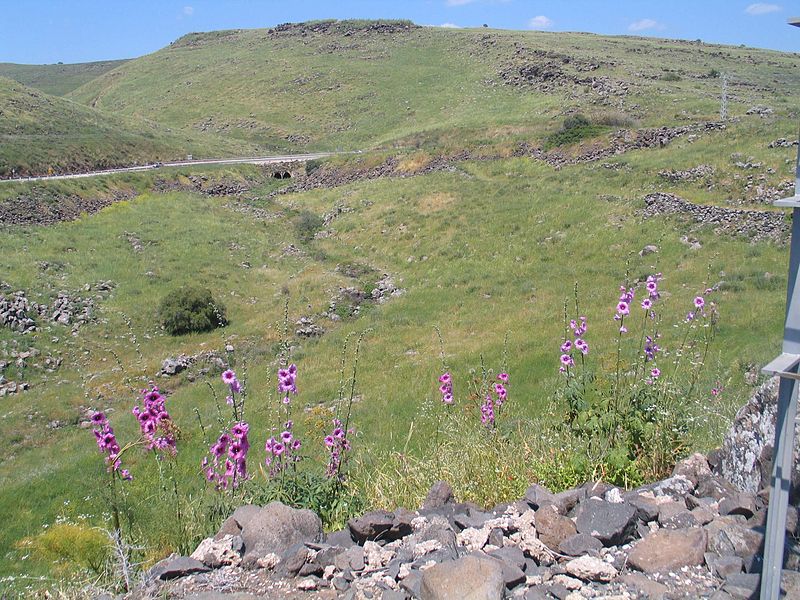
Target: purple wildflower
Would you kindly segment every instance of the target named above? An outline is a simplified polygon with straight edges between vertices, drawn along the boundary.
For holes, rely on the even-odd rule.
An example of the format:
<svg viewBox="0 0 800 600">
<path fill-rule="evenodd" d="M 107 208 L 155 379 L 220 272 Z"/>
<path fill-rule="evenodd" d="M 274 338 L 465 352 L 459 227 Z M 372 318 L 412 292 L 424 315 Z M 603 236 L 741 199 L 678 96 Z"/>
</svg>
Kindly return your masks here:
<svg viewBox="0 0 800 600">
<path fill-rule="evenodd" d="M 108 471 L 113 474 L 116 473 L 124 480 L 131 480 L 132 476 L 127 469 L 121 469 L 121 463 L 119 456 L 121 449 L 111 426 L 106 416 L 101 412 L 97 412 L 92 415 L 91 420 L 94 426 L 93 431 L 99 451 L 105 455 L 105 461 L 108 466 Z"/>
<path fill-rule="evenodd" d="M 333 419 L 332 423 L 334 428 L 331 434 L 327 435 L 324 439 L 324 443 L 329 453 L 329 460 L 326 469 L 326 476 L 331 477 L 340 475 L 342 466 L 346 459 L 347 453 L 350 449 L 350 443 L 348 438 L 348 434 L 354 432 L 351 430 L 345 431 L 339 419 Z"/>
<path fill-rule="evenodd" d="M 151 388 L 142 390 L 141 395 L 144 407 L 134 406 L 132 412 L 139 422 L 140 430 L 148 448 L 157 451 L 166 451 L 174 455 L 177 451 L 175 434 L 176 429 L 166 408 L 165 403 L 166 399 L 160 392 L 158 387 L 152 385 Z"/>
<path fill-rule="evenodd" d="M 239 422 L 232 426 L 229 433 L 223 432 L 209 449 L 209 457 L 205 457 L 201 464 L 204 470 L 206 479 L 210 482 L 215 482 L 217 489 L 224 490 L 237 487 L 244 481 L 250 478 L 247 472 L 246 460 L 250 445 L 248 439 L 249 425 L 245 422 Z"/>
<path fill-rule="evenodd" d="M 450 372 L 444 372 L 439 378 L 440 385 L 439 390 L 442 396 L 441 400 L 445 404 L 451 404 L 453 401 L 452 378 Z"/>
</svg>

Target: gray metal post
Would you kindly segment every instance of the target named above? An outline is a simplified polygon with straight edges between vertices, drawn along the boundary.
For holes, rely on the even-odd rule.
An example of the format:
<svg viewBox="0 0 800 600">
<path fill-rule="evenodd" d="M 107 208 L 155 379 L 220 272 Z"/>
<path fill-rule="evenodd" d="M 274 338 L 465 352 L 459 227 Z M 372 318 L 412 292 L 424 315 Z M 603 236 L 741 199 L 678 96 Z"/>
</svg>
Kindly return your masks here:
<svg viewBox="0 0 800 600">
<path fill-rule="evenodd" d="M 797 415 L 798 387 L 798 365 L 800 361 L 800 287 L 797 282 L 800 266 L 800 145 L 798 151 L 795 173 L 795 193 L 793 197 L 777 201 L 775 206 L 792 207 L 792 226 L 784 335 L 781 355 L 761 370 L 766 373 L 781 376 L 778 399 L 769 505 L 764 546 L 764 563 L 762 571 L 760 596 L 761 600 L 778 600 L 780 596 L 780 586 L 783 562 L 786 518 L 792 479 L 795 423 Z M 790 19 L 790 25 L 800 26 L 800 19 Z"/>
</svg>

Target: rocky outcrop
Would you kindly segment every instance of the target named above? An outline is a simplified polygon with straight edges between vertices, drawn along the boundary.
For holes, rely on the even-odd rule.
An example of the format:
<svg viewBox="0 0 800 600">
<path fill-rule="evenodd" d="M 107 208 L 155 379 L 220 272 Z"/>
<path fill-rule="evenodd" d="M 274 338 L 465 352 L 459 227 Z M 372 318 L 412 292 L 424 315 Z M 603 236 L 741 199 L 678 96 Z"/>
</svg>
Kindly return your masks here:
<svg viewBox="0 0 800 600">
<path fill-rule="evenodd" d="M 702 164 L 692 168 L 684 170 L 676 170 L 672 169 L 659 171 L 659 176 L 664 179 L 671 182 L 688 182 L 695 181 L 702 178 L 709 178 L 714 175 L 715 169 L 709 165 Z"/>
<path fill-rule="evenodd" d="M 54 196 L 42 188 L 34 188 L 28 192 L 23 193 L 8 201 L 0 202 L 0 225 L 49 225 L 65 221 L 72 221 L 84 214 L 93 214 L 115 202 L 134 198 L 136 193 L 132 191 L 117 191 L 108 195 L 85 198 L 77 195 L 63 196 Z"/>
<path fill-rule="evenodd" d="M 598 481 L 556 494 L 534 483 L 520 500 L 488 510 L 469 503 L 458 503 L 446 482 L 436 482 L 420 510 L 372 511 L 349 521 L 347 529 L 322 536 L 317 516 L 272 502 L 268 507 L 244 506 L 236 510 L 214 537 L 203 541 L 186 564 L 171 559 L 176 568 L 207 568 L 211 571 L 151 583 L 152 591 L 178 598 L 221 589 L 237 589 L 271 598 L 345 598 L 433 599 L 468 598 L 493 599 L 512 598 L 555 599 L 605 597 L 635 598 L 650 597 L 694 598 L 707 596 L 709 590 L 722 588 L 719 598 L 741 597 L 742 586 L 757 584 L 762 561 L 763 527 L 766 512 L 763 494 L 744 492 L 714 472 L 703 455 L 695 454 L 678 464 L 672 477 L 628 491 Z M 786 586 L 795 585 L 800 574 L 786 570 Z M 799 563 L 790 549 L 786 565 Z"/>
<path fill-rule="evenodd" d="M 736 414 L 734 422 L 725 437 L 720 455 L 721 463 L 721 474 L 738 489 L 753 494 L 769 486 L 777 411 L 778 379 L 772 378 L 764 383 L 741 409 Z M 794 466 L 792 474 L 792 501 L 796 504 L 800 503 L 800 426 L 795 425 L 794 456 Z"/>
<path fill-rule="evenodd" d="M 781 243 L 785 241 L 789 232 L 786 216 L 783 212 L 771 211 L 733 209 L 710 205 L 695 204 L 670 193 L 651 193 L 644 198 L 645 206 L 641 214 L 646 218 L 664 215 L 676 215 L 685 216 L 699 225 L 713 227 L 715 232 L 746 237 L 754 241 L 769 240 Z"/>
</svg>

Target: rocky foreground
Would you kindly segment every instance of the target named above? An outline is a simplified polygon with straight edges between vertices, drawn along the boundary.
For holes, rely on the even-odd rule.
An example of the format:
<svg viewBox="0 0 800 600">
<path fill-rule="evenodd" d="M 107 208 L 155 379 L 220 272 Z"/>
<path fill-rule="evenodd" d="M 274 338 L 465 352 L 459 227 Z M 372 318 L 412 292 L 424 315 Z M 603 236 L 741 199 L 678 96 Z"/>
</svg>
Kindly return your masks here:
<svg viewBox="0 0 800 600">
<path fill-rule="evenodd" d="M 774 420 L 775 381 L 767 382 L 739 413 L 722 449 L 707 456 L 697 453 L 680 462 L 668 479 L 627 491 L 598 481 L 556 494 L 537 484 L 531 485 L 522 499 L 486 510 L 474 504 L 457 502 L 447 482 L 437 482 L 419 510 L 374 511 L 351 520 L 345 529 L 324 535 L 318 515 L 274 502 L 264 507 L 242 505 L 225 521 L 216 536 L 204 540 L 189 557 L 172 556 L 155 565 L 131 598 L 188 598 L 195 600 L 301 599 L 449 600 L 518 598 L 526 600 L 637 599 L 708 598 L 718 600 L 757 598 L 762 559 L 768 490 L 760 485 L 771 450 L 769 420 Z M 783 597 L 800 598 L 800 531 L 796 496 L 788 510 Z"/>
</svg>

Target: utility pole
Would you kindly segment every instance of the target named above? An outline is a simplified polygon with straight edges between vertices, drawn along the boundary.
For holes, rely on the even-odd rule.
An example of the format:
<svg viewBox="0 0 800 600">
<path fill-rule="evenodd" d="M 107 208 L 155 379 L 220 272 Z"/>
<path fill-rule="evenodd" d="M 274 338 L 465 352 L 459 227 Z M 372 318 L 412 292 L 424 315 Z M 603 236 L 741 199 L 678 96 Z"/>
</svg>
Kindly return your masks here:
<svg viewBox="0 0 800 600">
<path fill-rule="evenodd" d="M 792 209 L 792 231 L 791 235 L 785 323 L 781 355 L 763 368 L 762 373 L 780 376 L 770 488 L 769 504 L 764 545 L 764 561 L 761 577 L 760 600 L 779 600 L 786 533 L 785 529 L 793 469 L 793 451 L 797 413 L 798 391 L 800 387 L 800 342 L 800 149 L 799 145 L 795 174 L 795 193 L 792 197 L 776 201 L 775 205 Z M 789 19 L 789 24 L 800 28 L 800 17 Z"/>
</svg>

